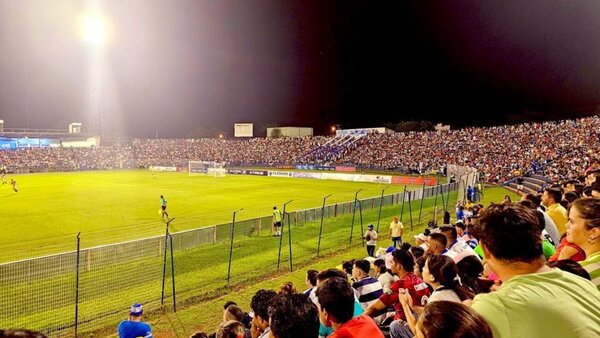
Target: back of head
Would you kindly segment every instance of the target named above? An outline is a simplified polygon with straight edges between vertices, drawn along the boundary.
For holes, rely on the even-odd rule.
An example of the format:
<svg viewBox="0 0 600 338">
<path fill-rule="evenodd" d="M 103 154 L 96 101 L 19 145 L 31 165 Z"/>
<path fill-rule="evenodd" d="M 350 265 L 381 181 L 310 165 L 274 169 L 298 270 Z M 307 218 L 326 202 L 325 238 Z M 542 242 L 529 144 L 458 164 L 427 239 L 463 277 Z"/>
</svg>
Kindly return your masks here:
<svg viewBox="0 0 600 338">
<path fill-rule="evenodd" d="M 546 189 L 545 190 L 545 194 L 546 193 L 548 197 L 552 199 L 554 203 L 559 203 L 562 199 L 562 191 L 558 188 L 548 188 Z"/>
<path fill-rule="evenodd" d="M 423 256 L 425 251 L 422 247 L 418 246 L 411 246 L 410 251 L 414 258 L 417 259 Z"/>
<path fill-rule="evenodd" d="M 277 292 L 279 294 L 293 294 L 298 292 L 292 282 L 286 282 L 280 286 Z"/>
<path fill-rule="evenodd" d="M 470 255 L 463 258 L 456 264 L 458 269 L 458 273 L 461 280 L 462 285 L 469 289 L 469 290 L 475 294 L 484 293 L 488 292 L 489 288 L 487 287 L 486 283 L 479 278 L 483 272 L 484 268 L 480 260 L 476 256 Z"/>
<path fill-rule="evenodd" d="M 493 338 L 491 329 L 485 319 L 471 308 L 459 303 L 448 301 L 438 301 L 427 304 L 417 324 L 417 330 L 421 331 L 426 338 Z"/>
<path fill-rule="evenodd" d="M 524 195 L 522 199 L 525 200 L 531 201 L 535 206 L 537 208 L 540 206 L 541 202 L 541 198 L 537 195 L 529 193 L 525 195 Z"/>
<path fill-rule="evenodd" d="M 229 305 L 225 311 L 225 315 L 228 320 L 232 320 L 242 322 L 244 317 L 244 312 L 241 308 L 236 305 L 231 304 L 233 305 Z"/>
<path fill-rule="evenodd" d="M 392 254 L 393 259 L 396 263 L 401 265 L 403 269 L 404 270 L 408 272 L 413 272 L 414 270 L 414 258 L 410 252 L 406 250 L 395 250 Z"/>
<path fill-rule="evenodd" d="M 450 243 L 454 242 L 457 238 L 457 231 L 455 227 L 451 226 L 441 226 L 440 229 L 441 233 L 445 235 L 447 239 L 448 242 Z"/>
<path fill-rule="evenodd" d="M 536 211 L 517 204 L 500 204 L 490 206 L 484 213 L 480 220 L 479 233 L 480 241 L 495 258 L 507 262 L 532 262 L 539 259 L 542 255 L 542 246 L 540 218 Z"/>
<path fill-rule="evenodd" d="M 342 324 L 352 319 L 354 311 L 354 292 L 347 280 L 342 278 L 335 277 L 328 279 L 317 287 L 316 295 L 319 303 L 322 310 L 327 312 L 330 320 L 336 323 Z"/>
<path fill-rule="evenodd" d="M 43 334 L 38 332 L 27 330 L 21 329 L 17 330 L 11 329 L 0 329 L 0 338 L 5 338 L 3 337 L 10 338 L 45 338 L 47 337 Z"/>
<path fill-rule="evenodd" d="M 262 289 L 257 291 L 251 300 L 250 306 L 255 315 L 260 316 L 263 320 L 268 322 L 269 319 L 268 314 L 268 308 L 269 304 L 273 298 L 277 295 L 275 291 L 271 290 L 266 290 Z"/>
<path fill-rule="evenodd" d="M 564 260 L 558 260 L 548 263 L 548 266 L 557 268 L 563 271 L 565 271 L 576 275 L 591 281 L 591 278 L 588 272 L 577 262 L 570 259 Z"/>
<path fill-rule="evenodd" d="M 244 326 L 241 322 L 232 320 L 225 323 L 220 326 L 216 333 L 216 338 L 238 338 L 245 337 L 246 330 Z"/>
<path fill-rule="evenodd" d="M 328 269 L 320 272 L 317 277 L 318 281 L 321 283 L 327 280 L 328 279 L 337 277 L 340 278 L 347 279 L 347 275 L 342 271 L 338 269 L 335 269 L 331 268 L 333 269 Z"/>
<path fill-rule="evenodd" d="M 317 277 L 319 273 L 317 270 L 308 270 L 307 273 L 307 279 L 312 286 L 316 286 L 317 282 Z"/>
<path fill-rule="evenodd" d="M 455 263 L 450 257 L 443 255 L 430 255 L 427 259 L 426 264 L 430 274 L 431 274 L 438 283 L 449 289 L 454 290 L 460 299 L 464 300 L 473 296 L 461 287 L 458 276 L 458 269 Z"/>
<path fill-rule="evenodd" d="M 440 233 L 433 233 L 429 235 L 430 239 L 430 246 L 432 241 L 436 243 L 444 248 L 446 248 L 448 241 L 447 237 L 444 234 Z"/>
<path fill-rule="evenodd" d="M 342 267 L 345 272 L 350 275 L 352 274 L 352 271 L 354 262 L 355 261 L 351 260 L 342 263 Z"/>
<path fill-rule="evenodd" d="M 273 336 L 277 338 L 294 338 L 317 337 L 319 329 L 319 319 L 317 307 L 314 304 L 308 297 L 302 294 L 281 294 L 273 299 L 269 308 L 270 320 L 270 328 Z"/>
<path fill-rule="evenodd" d="M 376 259 L 373 263 L 379 273 L 385 273 L 387 270 L 385 263 L 385 260 L 381 259 Z"/>
<path fill-rule="evenodd" d="M 359 269 L 364 273 L 367 274 L 369 273 L 371 264 L 370 263 L 369 261 L 361 259 L 359 259 L 354 261 L 354 269 L 358 268 Z"/>
</svg>

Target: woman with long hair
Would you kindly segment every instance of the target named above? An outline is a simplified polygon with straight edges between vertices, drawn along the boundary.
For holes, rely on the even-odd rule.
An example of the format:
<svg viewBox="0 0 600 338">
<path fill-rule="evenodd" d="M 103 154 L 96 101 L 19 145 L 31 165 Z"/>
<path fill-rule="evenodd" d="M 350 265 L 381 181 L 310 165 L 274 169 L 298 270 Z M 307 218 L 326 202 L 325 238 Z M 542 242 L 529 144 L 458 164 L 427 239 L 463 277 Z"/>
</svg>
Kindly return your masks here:
<svg viewBox="0 0 600 338">
<path fill-rule="evenodd" d="M 415 328 L 416 337 L 431 338 L 493 338 L 491 329 L 483 317 L 469 307 L 459 303 L 448 301 L 438 301 L 428 304 L 425 308 L 417 323 Z"/>
<path fill-rule="evenodd" d="M 471 255 L 463 258 L 456 264 L 458 269 L 458 275 L 463 286 L 467 288 L 471 293 L 475 294 L 485 293 L 489 292 L 493 282 L 482 277 L 484 269 L 483 265 L 477 257 Z"/>
<path fill-rule="evenodd" d="M 444 255 L 432 255 L 427 258 L 423 271 L 423 279 L 427 284 L 431 285 L 434 290 L 429 298 L 428 303 L 444 300 L 459 302 L 464 300 L 473 298 L 473 293 L 463 286 L 462 286 L 457 267 L 453 260 L 449 257 Z"/>
<path fill-rule="evenodd" d="M 581 266 L 589 273 L 593 283 L 600 289 L 600 199 L 592 198 L 582 198 L 574 201 L 569 211 L 567 226 L 567 240 L 583 249 L 586 255 L 586 259 L 580 262 Z"/>
</svg>

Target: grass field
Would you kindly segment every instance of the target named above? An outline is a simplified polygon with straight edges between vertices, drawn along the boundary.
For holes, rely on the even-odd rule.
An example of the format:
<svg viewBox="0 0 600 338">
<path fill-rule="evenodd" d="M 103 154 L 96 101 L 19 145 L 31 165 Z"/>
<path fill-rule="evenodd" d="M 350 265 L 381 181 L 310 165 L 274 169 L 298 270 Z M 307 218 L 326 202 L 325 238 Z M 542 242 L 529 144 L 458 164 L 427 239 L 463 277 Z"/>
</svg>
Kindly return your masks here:
<svg viewBox="0 0 600 338">
<path fill-rule="evenodd" d="M 195 176 L 191 177 L 184 173 L 158 173 L 154 177 L 149 171 L 132 171 L 55 173 L 10 176 L 18 181 L 19 193 L 15 194 L 8 185 L 0 187 L 0 222 L 5 226 L 0 235 L 0 262 L 30 256 L 73 250 L 76 233 L 81 232 L 82 244 L 87 247 L 148 237 L 164 233 L 164 224 L 158 214 L 160 194 L 167 198 L 169 216 L 177 218 L 172 224 L 172 232 L 230 222 L 233 209 L 245 208 L 238 216 L 239 220 L 269 215 L 274 204 L 280 207 L 288 200 L 295 200 L 287 207 L 292 211 L 321 206 L 323 196 L 333 194 L 327 199 L 328 204 L 353 200 L 355 191 L 363 189 L 358 198 L 379 196 L 383 187 L 378 184 L 320 180 L 243 176 L 232 175 L 222 178 Z M 400 192 L 404 187 L 392 185 L 385 193 Z"/>
</svg>

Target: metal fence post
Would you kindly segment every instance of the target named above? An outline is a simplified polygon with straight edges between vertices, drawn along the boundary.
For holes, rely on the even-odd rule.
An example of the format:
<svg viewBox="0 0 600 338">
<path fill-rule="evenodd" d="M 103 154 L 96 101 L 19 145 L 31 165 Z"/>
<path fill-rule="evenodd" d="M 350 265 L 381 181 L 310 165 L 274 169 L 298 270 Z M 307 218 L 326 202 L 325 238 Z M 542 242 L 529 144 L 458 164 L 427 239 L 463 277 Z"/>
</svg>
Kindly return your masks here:
<svg viewBox="0 0 600 338">
<path fill-rule="evenodd" d="M 279 245 L 278 254 L 278 261 L 277 266 L 278 270 L 280 268 L 281 256 L 282 241 L 283 235 L 283 229 L 284 231 L 286 208 L 287 204 L 291 203 L 294 200 L 290 200 L 284 204 L 282 216 L 282 225 L 281 229 Z"/>
<path fill-rule="evenodd" d="M 390 187 L 390 186 L 385 187 L 387 188 L 382 189 L 381 194 L 379 206 L 379 210 L 377 222 L 377 233 L 379 233 L 379 228 L 381 216 L 382 210 L 383 201 L 384 195 L 384 191 Z"/>
<path fill-rule="evenodd" d="M 239 210 L 240 211 L 244 209 L 242 207 L 241 209 L 233 211 L 232 221 L 230 231 L 230 245 L 229 260 L 228 267 L 227 284 L 229 287 L 230 283 L 231 270 L 232 260 L 232 255 L 234 238 L 235 222 L 236 214 Z"/>
<path fill-rule="evenodd" d="M 423 183 L 423 186 L 421 190 L 421 200 L 419 212 L 418 223 L 419 224 L 421 223 L 421 219 L 423 204 L 425 197 L 425 183 Z"/>
<path fill-rule="evenodd" d="M 351 226 L 350 237 L 349 243 L 350 245 L 352 244 L 352 240 L 355 217 L 357 200 L 358 193 L 364 189 L 360 188 L 355 194 L 354 204 L 353 211 Z M 361 235 L 362 237 L 362 234 Z"/>
<path fill-rule="evenodd" d="M 288 215 L 287 219 L 288 227 L 288 237 L 290 264 L 290 272 L 294 271 L 293 270 L 293 259 L 292 248 L 291 229 L 291 224 L 289 214 Z"/>
<path fill-rule="evenodd" d="M 406 185 L 405 185 L 403 190 L 402 197 L 402 201 L 400 217 L 400 222 L 403 222 L 403 216 L 404 206 L 406 195 Z"/>
<path fill-rule="evenodd" d="M 409 191 L 408 199 L 409 215 L 410 222 L 411 232 L 413 231 L 413 223 L 411 201 L 412 203 L 412 198 L 411 198 L 413 191 Z"/>
<path fill-rule="evenodd" d="M 168 219 L 166 223 L 166 229 L 164 242 L 163 255 L 163 273 L 162 277 L 161 298 L 161 305 L 165 304 L 164 303 L 165 284 L 166 276 L 166 270 L 167 254 L 167 250 L 169 231 L 169 227 L 170 223 L 176 218 L 171 218 L 173 219 Z"/>
<path fill-rule="evenodd" d="M 175 282 L 175 278 L 174 259 L 173 238 L 171 234 L 169 234 L 170 246 L 171 265 L 172 283 L 173 306 L 173 311 L 176 312 L 176 295 Z"/>
<path fill-rule="evenodd" d="M 78 323 L 79 291 L 79 284 L 80 262 L 80 231 L 77 235 L 76 240 L 77 244 L 76 259 L 76 277 L 75 300 L 75 324 L 74 328 L 75 332 L 75 337 L 79 336 L 78 335 Z"/>
<path fill-rule="evenodd" d="M 361 233 L 361 238 L 363 248 L 365 246 L 364 231 L 363 223 L 362 210 L 362 201 L 358 200 L 359 208 L 360 223 Z"/>
<path fill-rule="evenodd" d="M 320 246 L 322 233 L 324 218 L 324 212 L 326 201 L 327 198 L 331 196 L 331 193 L 323 198 L 322 212 L 320 226 L 319 234 L 318 239 L 317 252 L 317 256 L 319 256 L 320 250 Z"/>
</svg>

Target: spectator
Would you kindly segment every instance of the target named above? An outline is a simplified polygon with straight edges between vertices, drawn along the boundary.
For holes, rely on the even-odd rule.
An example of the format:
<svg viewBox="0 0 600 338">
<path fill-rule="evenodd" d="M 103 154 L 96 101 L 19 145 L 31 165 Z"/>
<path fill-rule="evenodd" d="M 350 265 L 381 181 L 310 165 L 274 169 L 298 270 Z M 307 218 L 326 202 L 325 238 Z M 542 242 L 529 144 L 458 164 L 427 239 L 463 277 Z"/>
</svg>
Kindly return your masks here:
<svg viewBox="0 0 600 338">
<path fill-rule="evenodd" d="M 0 329 L 0 338 L 45 338 L 47 337 L 43 334 L 38 332 L 28 330 L 18 329 L 20 330 L 6 329 Z"/>
<path fill-rule="evenodd" d="M 223 323 L 225 323 L 231 321 L 237 321 L 242 322 L 244 318 L 244 311 L 236 305 L 232 304 L 227 307 L 224 311 L 223 316 Z"/>
<path fill-rule="evenodd" d="M 475 295 L 481 293 L 485 293 L 489 292 L 493 282 L 483 278 L 484 267 L 480 260 L 476 257 L 472 256 L 466 256 L 457 263 L 458 273 L 461 282 L 463 286 L 469 289 L 469 291 Z"/>
<path fill-rule="evenodd" d="M 417 247 L 418 246 L 426 250 L 428 249 L 428 237 L 424 234 L 419 234 L 414 236 Z"/>
<path fill-rule="evenodd" d="M 439 301 L 427 305 L 416 324 L 416 336 L 426 338 L 493 338 L 492 331 L 485 319 L 472 309 L 460 303 L 445 301 Z"/>
<path fill-rule="evenodd" d="M 317 291 L 319 288 L 319 286 L 329 279 L 334 278 L 342 278 L 348 280 L 347 275 L 342 271 L 338 269 L 330 269 L 322 271 L 318 274 L 318 282 Z M 333 327 L 327 327 L 322 323 L 320 323 L 319 328 L 319 337 L 321 338 L 330 336 L 333 332 Z M 353 309 L 354 309 L 353 315 L 356 317 L 362 315 L 364 311 L 355 296 Z M 317 299 L 318 297 L 318 293 L 316 293 Z"/>
<path fill-rule="evenodd" d="M 400 222 L 398 217 L 394 215 L 393 220 L 390 224 L 390 237 L 392 241 L 392 244 L 394 248 L 401 245 L 402 244 L 403 226 L 402 222 Z"/>
<path fill-rule="evenodd" d="M 373 263 L 377 268 L 378 273 L 377 278 L 381 284 L 384 292 L 389 292 L 391 285 L 394 281 L 398 280 L 398 277 L 392 274 L 390 269 L 387 269 L 384 259 L 378 259 Z"/>
<path fill-rule="evenodd" d="M 153 337 L 152 332 L 150 325 L 146 323 L 141 321 L 143 312 L 142 304 L 136 303 L 131 306 L 128 320 L 125 320 L 120 323 L 117 330 L 120 338 L 134 338 L 138 337 L 151 338 Z"/>
<path fill-rule="evenodd" d="M 583 278 L 591 281 L 590 275 L 578 262 L 571 260 L 568 259 L 564 260 L 559 260 L 547 263 L 549 267 L 556 268 L 573 274 L 579 276 Z"/>
<path fill-rule="evenodd" d="M 567 240 L 579 246 L 585 251 L 586 259 L 581 262 L 582 267 L 589 273 L 592 281 L 600 291 L 600 199 L 592 198 L 586 199 L 579 199 L 574 202 L 569 212 L 569 221 L 567 224 Z"/>
<path fill-rule="evenodd" d="M 320 321 L 324 326 L 333 328 L 333 334 L 329 337 L 333 338 L 352 337 L 363 338 L 361 337 L 383 338 L 383 335 L 373 320 L 368 315 L 362 315 L 357 317 L 353 317 L 354 293 L 347 280 L 343 278 L 331 278 L 320 284 L 317 290 L 319 317 Z"/>
<path fill-rule="evenodd" d="M 438 255 L 430 255 L 427 259 L 423 271 L 423 278 L 426 283 L 432 286 L 434 290 L 428 300 L 428 303 L 443 300 L 459 302 L 468 299 L 472 299 L 473 295 L 461 285 L 460 277 L 458 275 L 458 268 L 452 259 L 446 256 Z"/>
<path fill-rule="evenodd" d="M 368 275 L 370 268 L 370 263 L 366 260 L 355 260 L 353 270 L 353 276 L 356 281 L 351 285 L 356 292 L 360 304 L 363 309 L 365 309 L 371 304 L 375 302 L 383 293 L 383 288 L 380 282 L 376 279 Z"/>
<path fill-rule="evenodd" d="M 278 289 L 277 293 L 280 294 L 291 294 L 298 293 L 295 287 L 292 282 L 285 282 L 285 283 L 281 285 Z"/>
<path fill-rule="evenodd" d="M 270 327 L 270 337 L 275 338 L 294 338 L 317 337 L 319 329 L 319 314 L 316 306 L 304 294 L 281 294 L 276 296 L 271 302 L 269 307 Z"/>
<path fill-rule="evenodd" d="M 453 251 L 450 251 L 447 249 L 448 241 L 447 237 L 441 233 L 431 233 L 429 237 L 428 247 L 427 252 L 429 254 L 441 255 L 445 255 L 453 259 L 457 257 L 457 253 Z"/>
<path fill-rule="evenodd" d="M 310 298 L 316 306 L 316 296 L 314 292 L 316 290 L 317 282 L 317 277 L 319 272 L 316 270 L 308 270 L 306 276 L 305 283 L 309 288 L 302 293 L 304 294 Z"/>
<path fill-rule="evenodd" d="M 440 226 L 440 232 L 446 237 L 447 241 L 447 250 L 455 252 L 457 256 L 451 257 L 457 261 L 461 259 L 466 256 L 472 255 L 478 257 L 474 250 L 461 238 L 458 238 L 458 234 L 456 228 L 452 226 Z"/>
<path fill-rule="evenodd" d="M 374 317 L 379 315 L 389 307 L 393 305 L 395 310 L 394 322 L 390 326 L 390 335 L 395 336 L 399 336 L 406 331 L 402 321 L 406 320 L 406 315 L 399 301 L 400 290 L 406 290 L 411 297 L 415 309 L 424 306 L 430 294 L 426 284 L 414 274 L 414 258 L 407 250 L 397 250 L 393 252 L 392 273 L 401 278 L 392 284 L 390 292 L 384 293 L 379 299 L 365 310 L 365 314 Z"/>
<path fill-rule="evenodd" d="M 251 317 L 253 318 L 251 328 L 251 334 L 253 338 L 265 338 L 269 337 L 269 324 L 268 307 L 271 301 L 277 294 L 275 291 L 262 289 L 257 291 L 251 300 L 250 307 L 252 311 Z"/>
<path fill-rule="evenodd" d="M 546 188 L 542 196 L 542 203 L 546 208 L 546 212 L 556 225 L 558 230 L 561 235 L 565 233 L 566 229 L 567 218 L 567 214 L 566 209 L 559 204 L 562 198 L 562 194 L 560 190 L 552 188 Z"/>
<path fill-rule="evenodd" d="M 541 198 L 536 195 L 532 194 L 526 194 L 522 196 L 521 201 L 527 200 L 530 201 L 534 204 L 535 208 L 542 212 L 544 216 L 544 222 L 546 231 L 552 240 L 553 246 L 558 246 L 560 242 L 560 235 L 558 230 L 553 220 L 549 217 L 547 213 L 540 208 Z"/>
<path fill-rule="evenodd" d="M 368 257 L 375 257 L 375 250 L 377 242 L 377 238 L 378 238 L 377 232 L 374 231 L 374 227 L 373 224 L 369 224 L 368 229 L 364 235 L 364 239 L 367 241 L 366 245 Z"/>
<path fill-rule="evenodd" d="M 590 337 L 600 335 L 600 326 L 589 323 L 596 323 L 600 315 L 600 308 L 592 304 L 600 304 L 600 294 L 592 283 L 569 273 L 547 267 L 542 256 L 541 225 L 535 211 L 519 205 L 491 205 L 480 219 L 480 241 L 487 263 L 503 282 L 496 292 L 476 295 L 472 307 L 488 321 L 495 337 Z"/>
<path fill-rule="evenodd" d="M 244 338 L 246 334 L 245 326 L 241 322 L 232 320 L 224 323 L 220 326 L 216 333 L 215 338 Z"/>
</svg>

